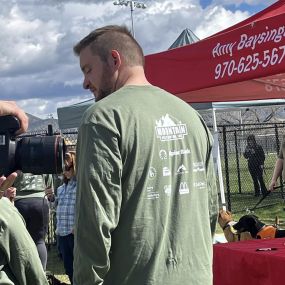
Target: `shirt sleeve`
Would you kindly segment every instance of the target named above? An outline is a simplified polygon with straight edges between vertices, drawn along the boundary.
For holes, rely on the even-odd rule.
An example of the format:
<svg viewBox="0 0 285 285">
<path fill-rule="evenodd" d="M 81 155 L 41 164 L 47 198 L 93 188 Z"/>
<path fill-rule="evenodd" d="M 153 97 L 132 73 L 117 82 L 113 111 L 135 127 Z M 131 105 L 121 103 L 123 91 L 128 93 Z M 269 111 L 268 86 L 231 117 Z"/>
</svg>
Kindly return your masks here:
<svg viewBox="0 0 285 285">
<path fill-rule="evenodd" d="M 213 147 L 214 141 L 212 136 L 203 119 L 201 117 L 201 121 L 204 126 L 206 132 L 208 144 L 207 150 L 206 165 L 206 178 L 209 191 L 208 195 L 209 211 L 210 222 L 212 238 L 215 234 L 218 217 L 218 210 L 219 204 L 218 206 L 217 184 L 217 179 L 215 171 L 213 156 Z"/>
<path fill-rule="evenodd" d="M 247 145 L 243 154 L 245 159 L 248 159 L 250 155 L 250 151 L 248 146 Z"/>
<path fill-rule="evenodd" d="M 74 275 L 74 284 L 86 285 L 89 284 L 101 284 L 110 267 L 109 257 L 111 245 L 111 236 L 118 223 L 122 197 L 121 188 L 121 180 L 122 166 L 119 145 L 119 136 L 115 129 L 106 127 L 99 124 L 84 125 L 80 128 L 77 152 L 77 169 L 78 179 L 77 184 L 78 190 L 76 200 L 75 244 Z"/>
<path fill-rule="evenodd" d="M 8 200 L 5 206 L 2 200 L 1 202 L 0 211 L 0 229 L 1 227 L 0 238 L 1 260 L 6 259 L 6 264 L 3 268 L 5 274 L 0 276 L 10 276 L 11 280 L 15 278 L 15 284 L 31 285 L 30 284 L 48 285 L 48 283 L 40 261 L 36 247 L 34 243 L 26 229 L 24 222 L 16 209 L 12 204 L 8 205 L 9 201 Z"/>
<path fill-rule="evenodd" d="M 265 154 L 263 149 L 261 145 L 259 146 L 260 152 L 260 156 L 259 157 L 260 161 L 260 165 L 264 165 L 265 159 Z"/>
<path fill-rule="evenodd" d="M 208 159 L 206 169 L 207 167 L 207 183 L 209 191 L 209 212 L 210 220 L 211 232 L 213 238 L 215 234 L 218 217 L 218 204 L 217 185 L 217 181 L 214 164 L 212 150 L 213 152 L 213 148 L 212 145 L 209 149 L 209 157 Z"/>
</svg>

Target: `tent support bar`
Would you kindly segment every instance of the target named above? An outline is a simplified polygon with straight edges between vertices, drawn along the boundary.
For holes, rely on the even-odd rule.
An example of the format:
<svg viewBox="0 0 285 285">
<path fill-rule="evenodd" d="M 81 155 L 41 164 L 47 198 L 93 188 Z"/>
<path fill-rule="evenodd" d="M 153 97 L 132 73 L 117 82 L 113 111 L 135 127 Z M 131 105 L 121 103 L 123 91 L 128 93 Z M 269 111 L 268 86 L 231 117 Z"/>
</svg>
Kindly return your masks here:
<svg viewBox="0 0 285 285">
<path fill-rule="evenodd" d="M 214 137 L 214 162 L 216 163 L 218 175 L 220 191 L 220 195 L 221 199 L 222 207 L 223 210 L 226 210 L 226 203 L 224 189 L 223 179 L 221 163 L 219 146 L 218 133 L 217 125 L 216 121 L 216 117 L 215 108 L 212 109 L 213 119 Z"/>
</svg>

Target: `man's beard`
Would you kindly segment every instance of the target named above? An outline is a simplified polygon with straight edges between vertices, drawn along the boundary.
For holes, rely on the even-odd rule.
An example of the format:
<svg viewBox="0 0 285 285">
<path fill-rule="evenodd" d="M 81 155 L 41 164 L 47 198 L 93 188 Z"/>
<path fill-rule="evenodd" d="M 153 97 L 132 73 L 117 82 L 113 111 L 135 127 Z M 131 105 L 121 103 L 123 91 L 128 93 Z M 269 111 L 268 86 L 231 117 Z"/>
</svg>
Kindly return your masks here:
<svg viewBox="0 0 285 285">
<path fill-rule="evenodd" d="M 112 93 L 113 93 L 113 92 L 112 88 L 107 88 L 109 89 L 101 90 L 103 89 L 98 90 L 97 95 L 95 98 L 96 103 L 97 102 L 102 99 L 106 97 Z"/>
<path fill-rule="evenodd" d="M 102 88 L 97 91 L 97 95 L 95 100 L 96 102 L 106 97 L 115 91 L 116 86 L 113 86 L 112 79 L 113 75 L 110 70 L 108 66 L 105 66 L 103 74 L 102 83 Z"/>
</svg>

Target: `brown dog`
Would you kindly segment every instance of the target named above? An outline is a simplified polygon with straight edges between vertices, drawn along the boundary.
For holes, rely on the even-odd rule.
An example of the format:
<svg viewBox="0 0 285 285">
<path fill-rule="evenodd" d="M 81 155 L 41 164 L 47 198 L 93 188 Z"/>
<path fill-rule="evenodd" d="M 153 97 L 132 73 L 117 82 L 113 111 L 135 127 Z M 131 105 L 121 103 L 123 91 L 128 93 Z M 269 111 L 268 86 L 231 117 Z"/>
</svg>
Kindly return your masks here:
<svg viewBox="0 0 285 285">
<path fill-rule="evenodd" d="M 272 226 L 273 225 L 267 225 L 259 220 L 257 216 L 251 214 L 249 215 L 245 215 L 240 218 L 238 222 L 233 221 L 232 214 L 228 211 L 221 210 L 219 213 L 219 217 L 218 221 L 224 232 L 225 237 L 229 242 L 242 240 L 255 239 L 259 239 L 278 238 L 285 237 L 285 230 L 278 229 L 276 225 Z"/>
<path fill-rule="evenodd" d="M 218 222 L 221 227 L 223 230 L 225 237 L 228 242 L 233 242 L 243 240 L 248 240 L 253 239 L 250 233 L 248 232 L 244 232 L 238 233 L 233 227 L 234 223 L 235 225 L 237 223 L 233 220 L 231 212 L 222 210 L 220 210 L 219 213 Z"/>
</svg>

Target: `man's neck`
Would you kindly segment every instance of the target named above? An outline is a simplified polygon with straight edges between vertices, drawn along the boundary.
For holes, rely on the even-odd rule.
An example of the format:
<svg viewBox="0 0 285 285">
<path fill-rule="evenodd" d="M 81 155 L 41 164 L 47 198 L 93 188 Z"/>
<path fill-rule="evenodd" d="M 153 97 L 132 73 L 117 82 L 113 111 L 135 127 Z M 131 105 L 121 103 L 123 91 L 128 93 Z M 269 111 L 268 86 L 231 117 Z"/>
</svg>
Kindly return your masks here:
<svg viewBox="0 0 285 285">
<path fill-rule="evenodd" d="M 144 67 L 138 66 L 134 66 L 132 67 L 128 67 L 123 70 L 122 71 L 119 76 L 119 78 L 116 90 L 124 86 L 128 86 L 132 85 L 137 86 L 151 85 L 146 78 L 145 75 L 143 68 Z"/>
</svg>

